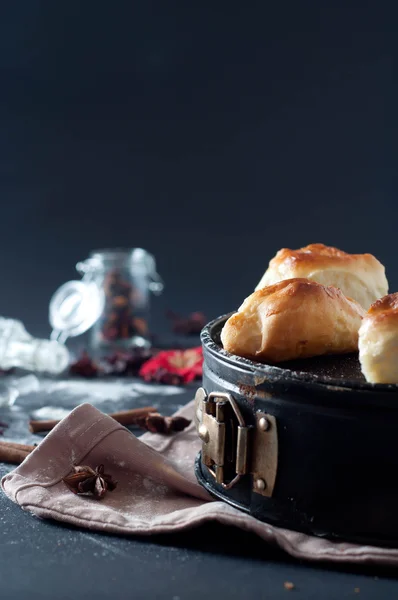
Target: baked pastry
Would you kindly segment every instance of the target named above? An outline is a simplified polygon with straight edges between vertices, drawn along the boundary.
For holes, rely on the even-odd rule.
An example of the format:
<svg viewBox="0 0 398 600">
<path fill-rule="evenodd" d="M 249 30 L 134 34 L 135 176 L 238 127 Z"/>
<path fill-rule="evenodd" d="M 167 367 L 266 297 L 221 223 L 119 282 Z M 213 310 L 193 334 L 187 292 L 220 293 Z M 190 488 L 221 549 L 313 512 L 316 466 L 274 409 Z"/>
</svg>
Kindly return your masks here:
<svg viewBox="0 0 398 600">
<path fill-rule="evenodd" d="M 270 262 L 267 270 L 257 286 L 256 290 L 285 279 L 303 277 L 322 284 L 340 288 L 345 295 L 357 301 L 367 310 L 372 303 L 388 293 L 388 283 L 386 278 L 384 266 L 371 254 L 348 254 L 336 248 L 326 246 L 322 244 L 312 244 L 297 250 L 292 250 L 285 248 L 278 251 L 276 255 Z"/>
<path fill-rule="evenodd" d="M 245 299 L 238 311 L 227 320 L 221 332 L 221 339 L 224 349 L 233 354 L 261 362 L 276 363 L 283 361 L 320 355 L 354 352 L 358 349 L 358 331 L 365 312 L 357 302 L 348 298 L 337 288 L 327 287 L 307 279 L 296 278 L 282 281 L 258 290 Z"/>
<path fill-rule="evenodd" d="M 364 319 L 359 331 L 359 357 L 362 371 L 367 381 L 373 383 L 398 383 L 398 292 L 381 298 L 371 306 Z"/>
</svg>

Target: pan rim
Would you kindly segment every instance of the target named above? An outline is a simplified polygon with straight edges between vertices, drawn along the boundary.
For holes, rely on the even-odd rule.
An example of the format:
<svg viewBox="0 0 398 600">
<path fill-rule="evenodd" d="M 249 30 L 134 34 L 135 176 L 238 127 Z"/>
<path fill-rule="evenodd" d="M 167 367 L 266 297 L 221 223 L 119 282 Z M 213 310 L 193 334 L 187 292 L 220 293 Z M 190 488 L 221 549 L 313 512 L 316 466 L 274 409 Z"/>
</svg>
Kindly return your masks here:
<svg viewBox="0 0 398 600">
<path fill-rule="evenodd" d="M 345 379 L 336 379 L 326 376 L 316 375 L 306 372 L 300 371 L 296 371 L 278 366 L 258 362 L 229 353 L 214 339 L 214 332 L 216 328 L 220 328 L 235 311 L 222 315 L 210 321 L 203 329 L 201 333 L 201 345 L 219 359 L 233 366 L 256 374 L 260 379 L 262 375 L 270 381 L 290 380 L 294 383 L 311 384 L 317 384 L 338 390 L 344 389 L 383 393 L 398 393 L 398 384 L 375 384 L 364 381 Z"/>
</svg>

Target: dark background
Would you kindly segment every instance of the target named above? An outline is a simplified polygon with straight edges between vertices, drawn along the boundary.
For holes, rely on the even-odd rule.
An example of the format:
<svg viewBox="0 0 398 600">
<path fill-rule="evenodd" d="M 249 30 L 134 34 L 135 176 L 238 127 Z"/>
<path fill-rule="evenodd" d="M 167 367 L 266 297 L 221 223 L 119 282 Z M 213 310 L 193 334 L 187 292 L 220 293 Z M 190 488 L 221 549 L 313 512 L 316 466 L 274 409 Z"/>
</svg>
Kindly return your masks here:
<svg viewBox="0 0 398 600">
<path fill-rule="evenodd" d="M 104 2 L 13 0 L 0 5 L 0 314 L 22 319 L 33 334 L 48 335 L 48 300 L 59 285 L 77 275 L 73 266 L 97 246 L 141 246 L 153 252 L 167 287 L 163 296 L 153 303 L 155 322 L 161 329 L 166 307 L 185 312 L 203 309 L 210 318 L 233 309 L 251 292 L 277 249 L 284 246 L 295 248 L 315 241 L 335 245 L 349 252 L 372 252 L 386 265 L 392 291 L 398 290 L 398 267 L 395 254 L 397 208 L 395 191 L 396 87 L 393 68 L 396 51 L 396 11 L 394 2 L 298 0 L 249 2 L 148 0 Z M 396 583 L 347 567 L 351 574 L 300 565 L 268 549 L 251 535 L 212 527 L 172 539 L 132 540 L 64 530 L 49 522 L 39 523 L 10 503 L 4 513 L 4 598 L 17 597 L 9 592 L 16 584 L 32 598 L 79 597 L 115 595 L 181 599 L 226 594 L 237 598 L 250 591 L 285 598 L 284 580 L 294 580 L 300 598 L 352 598 L 360 585 L 362 598 L 393 597 Z"/>
<path fill-rule="evenodd" d="M 372 252 L 386 264 L 392 290 L 398 289 L 398 273 L 394 253 L 397 210 L 393 182 L 393 148 L 396 96 L 393 78 L 394 24 L 393 4 L 358 1 L 215 2 L 157 1 L 123 2 L 47 2 L 22 0 L 1 3 L 0 14 L 0 232 L 2 281 L 0 299 L 0 314 L 22 318 L 33 333 L 48 333 L 47 301 L 60 283 L 77 276 L 73 266 L 97 246 L 143 246 L 154 253 L 167 286 L 164 297 L 154 304 L 155 319 L 162 319 L 165 307 L 186 311 L 201 309 L 212 317 L 235 308 L 254 287 L 276 249 L 321 241 L 354 252 Z"/>
</svg>

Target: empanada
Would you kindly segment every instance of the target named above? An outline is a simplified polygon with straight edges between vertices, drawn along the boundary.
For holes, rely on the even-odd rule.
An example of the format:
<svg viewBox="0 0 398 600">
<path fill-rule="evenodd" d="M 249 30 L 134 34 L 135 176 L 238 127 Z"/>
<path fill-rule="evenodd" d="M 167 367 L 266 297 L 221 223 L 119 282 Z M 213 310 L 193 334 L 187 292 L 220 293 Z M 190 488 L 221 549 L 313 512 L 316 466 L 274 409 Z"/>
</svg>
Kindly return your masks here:
<svg viewBox="0 0 398 600">
<path fill-rule="evenodd" d="M 357 301 L 367 310 L 372 303 L 388 293 L 388 284 L 384 267 L 372 254 L 348 254 L 336 248 L 326 246 L 322 244 L 313 244 L 297 250 L 291 250 L 286 248 L 279 250 L 274 258 L 270 261 L 269 266 L 255 290 L 257 290 L 282 280 L 293 278 L 306 278 L 324 285 L 337 287 L 348 297 Z"/>
<path fill-rule="evenodd" d="M 224 349 L 233 354 L 262 362 L 273 363 L 312 356 L 353 352 L 358 349 L 358 331 L 365 312 L 357 302 L 348 298 L 337 288 L 324 286 L 304 278 L 293 278 L 265 287 L 251 294 L 243 303 L 237 312 L 228 319 L 222 330 L 221 339 Z"/>
</svg>

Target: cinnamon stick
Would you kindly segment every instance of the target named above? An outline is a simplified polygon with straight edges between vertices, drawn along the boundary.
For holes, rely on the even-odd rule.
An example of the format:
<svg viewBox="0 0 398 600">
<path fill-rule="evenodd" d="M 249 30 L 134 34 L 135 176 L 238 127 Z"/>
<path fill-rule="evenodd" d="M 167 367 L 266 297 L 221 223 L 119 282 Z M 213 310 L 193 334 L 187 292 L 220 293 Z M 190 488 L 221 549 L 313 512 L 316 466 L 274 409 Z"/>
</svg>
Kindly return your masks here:
<svg viewBox="0 0 398 600">
<path fill-rule="evenodd" d="M 124 426 L 127 426 L 136 424 L 137 420 L 147 416 L 150 412 L 156 412 L 156 408 L 149 406 L 145 407 L 137 408 L 110 414 L 109 416 Z M 29 430 L 33 433 L 46 432 L 51 430 L 60 422 L 57 420 L 31 420 L 29 423 Z"/>
<path fill-rule="evenodd" d="M 14 442 L 8 441 L 0 441 L 0 447 L 4 446 L 8 448 L 12 448 L 24 451 L 25 452 L 29 453 L 34 450 L 36 446 L 32 445 L 22 444 Z"/>
<path fill-rule="evenodd" d="M 12 442 L 1 442 L 0 447 L 0 462 L 5 462 L 15 464 L 19 464 L 23 462 L 23 461 L 35 447 L 23 444 L 19 444 Z"/>
<path fill-rule="evenodd" d="M 29 429 L 31 433 L 47 432 L 51 430 L 61 421 L 57 420 L 31 420 L 29 423 Z"/>
<path fill-rule="evenodd" d="M 132 425 L 136 424 L 137 420 L 148 415 L 148 414 L 152 412 L 156 412 L 156 408 L 149 406 L 146 407 L 133 409 L 132 409 L 110 414 L 110 416 L 119 423 L 125 426 Z"/>
<path fill-rule="evenodd" d="M 57 420 L 31 420 L 29 423 L 29 429 L 31 433 L 33 433 L 46 432 L 51 430 L 61 421 Z"/>
</svg>

